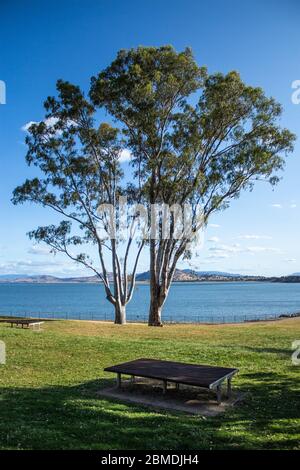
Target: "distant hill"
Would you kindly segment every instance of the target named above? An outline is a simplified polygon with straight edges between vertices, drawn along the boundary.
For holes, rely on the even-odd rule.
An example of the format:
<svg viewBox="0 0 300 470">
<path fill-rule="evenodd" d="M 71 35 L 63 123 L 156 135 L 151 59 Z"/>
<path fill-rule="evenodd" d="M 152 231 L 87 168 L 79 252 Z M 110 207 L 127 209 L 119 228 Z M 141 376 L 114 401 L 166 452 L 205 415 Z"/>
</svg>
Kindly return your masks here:
<svg viewBox="0 0 300 470">
<path fill-rule="evenodd" d="M 255 276 L 235 274 L 215 271 L 195 271 L 188 269 L 182 270 L 176 269 L 174 276 L 174 282 L 255 282 L 271 282 L 294 283 L 300 283 L 300 273 L 296 273 L 288 276 L 274 277 Z M 99 282 L 99 278 L 96 276 L 78 277 L 70 277 L 62 278 L 49 275 L 18 275 L 12 274 L 10 275 L 0 275 L 0 283 L 29 284 L 95 284 Z M 137 282 L 149 282 L 150 278 L 150 273 L 147 271 L 139 274 L 138 273 L 136 278 Z M 112 275 L 108 274 L 109 279 L 112 280 Z"/>
<path fill-rule="evenodd" d="M 192 273 L 197 275 L 200 276 L 216 276 L 231 277 L 233 278 L 238 277 L 242 277 L 242 275 L 241 274 L 237 274 L 225 272 L 215 271 L 197 271 L 189 269 L 184 269 L 183 271 L 188 273 Z"/>
<path fill-rule="evenodd" d="M 149 281 L 150 277 L 150 273 L 149 271 L 145 271 L 147 272 L 139 273 L 136 275 L 136 280 L 139 281 Z"/>
<path fill-rule="evenodd" d="M 24 275 L 12 274 L 7 274 L 3 275 L 0 275 L 0 280 L 3 279 L 17 279 L 21 277 L 19 276 L 25 277 L 23 278 L 28 277 L 28 275 Z"/>
<path fill-rule="evenodd" d="M 294 275 L 293 275 L 278 277 L 270 278 L 271 282 L 275 282 L 290 283 L 300 283 L 300 275 L 296 274 Z"/>
<path fill-rule="evenodd" d="M 33 276 L 25 275 L 27 276 L 19 275 L 20 276 L 14 275 L 13 277 L 2 275 L 4 276 L 0 276 L 0 283 L 23 283 L 32 284 L 30 283 L 39 284 L 45 284 L 68 283 L 95 283 L 99 282 L 99 278 L 97 276 L 83 277 L 77 277 L 63 278 L 47 275 L 37 275 Z"/>
<path fill-rule="evenodd" d="M 187 270 L 180 270 L 176 269 L 174 275 L 174 281 L 197 281 L 200 277 L 195 273 L 191 271 Z M 150 279 L 150 273 L 151 272 L 147 271 L 136 275 L 136 280 L 138 281 L 149 281 Z"/>
</svg>

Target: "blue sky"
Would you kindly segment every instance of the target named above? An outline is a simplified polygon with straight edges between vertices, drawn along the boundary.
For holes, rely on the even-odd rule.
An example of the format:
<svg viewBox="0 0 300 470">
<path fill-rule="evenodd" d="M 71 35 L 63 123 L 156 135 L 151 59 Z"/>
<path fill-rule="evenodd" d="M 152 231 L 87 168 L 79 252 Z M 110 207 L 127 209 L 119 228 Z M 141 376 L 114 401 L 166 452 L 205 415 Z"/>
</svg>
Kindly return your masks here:
<svg viewBox="0 0 300 470">
<path fill-rule="evenodd" d="M 300 106 L 292 103 L 292 82 L 300 79 L 299 47 L 300 43 L 299 21 L 300 17 L 300 5 L 297 0 L 277 1 L 266 0 L 238 1 L 154 0 L 147 2 L 136 1 L 68 0 L 45 2 L 30 0 L 1 0 L 0 7 L 1 20 L 0 41 L 1 45 L 0 80 L 5 81 L 7 89 L 6 105 L 0 105 L 0 152 L 1 162 L 0 185 L 0 274 L 11 273 L 74 275 L 88 274 L 59 256 L 54 257 L 33 246 L 25 234 L 38 225 L 50 223 L 56 219 L 48 210 L 28 205 L 14 207 L 10 202 L 12 189 L 35 172 L 25 166 L 24 123 L 43 119 L 43 99 L 55 92 L 55 82 L 60 77 L 80 85 L 84 90 L 88 89 L 89 79 L 112 61 L 119 49 L 145 45 L 173 44 L 178 51 L 190 45 L 199 64 L 207 66 L 210 72 L 238 70 L 245 81 L 251 85 L 263 87 L 267 95 L 273 95 L 285 107 L 281 123 L 300 137 Z M 248 274 L 287 274 L 300 270 L 300 194 L 299 177 L 300 173 L 299 142 L 297 142 L 294 153 L 288 160 L 282 181 L 274 190 L 262 183 L 258 184 L 252 193 L 245 194 L 228 209 L 213 218 L 205 236 L 205 243 L 199 258 L 193 260 L 193 268 L 204 270 L 223 270 Z M 146 252 L 142 258 L 139 271 L 147 270 L 148 265 Z M 187 267 L 186 263 L 180 263 L 179 268 Z"/>
</svg>

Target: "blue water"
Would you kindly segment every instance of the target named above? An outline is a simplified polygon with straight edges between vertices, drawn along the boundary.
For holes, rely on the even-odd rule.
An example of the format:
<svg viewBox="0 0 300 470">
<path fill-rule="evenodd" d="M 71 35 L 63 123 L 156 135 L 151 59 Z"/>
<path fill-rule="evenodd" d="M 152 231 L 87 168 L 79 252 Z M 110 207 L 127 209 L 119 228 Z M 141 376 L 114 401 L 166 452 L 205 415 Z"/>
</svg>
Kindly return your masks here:
<svg viewBox="0 0 300 470">
<path fill-rule="evenodd" d="M 286 313 L 300 312 L 300 284 L 261 283 L 257 282 L 229 282 L 227 283 L 175 283 L 171 288 L 163 313 L 165 321 L 191 322 L 195 321 L 224 322 L 241 321 L 253 319 L 262 319 Z M 90 284 L 0 284 L 0 315 L 19 315 L 82 319 L 113 319 L 113 308 L 105 298 L 103 286 Z M 138 284 L 132 300 L 127 306 L 127 314 L 128 320 L 146 321 L 149 302 L 149 286 Z"/>
</svg>

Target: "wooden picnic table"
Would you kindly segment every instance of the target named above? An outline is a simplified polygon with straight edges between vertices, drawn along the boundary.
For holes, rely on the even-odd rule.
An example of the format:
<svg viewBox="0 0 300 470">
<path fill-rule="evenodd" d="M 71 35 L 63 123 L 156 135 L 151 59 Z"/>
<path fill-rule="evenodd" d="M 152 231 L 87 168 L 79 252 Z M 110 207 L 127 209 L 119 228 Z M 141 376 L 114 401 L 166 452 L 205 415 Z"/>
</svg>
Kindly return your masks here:
<svg viewBox="0 0 300 470">
<path fill-rule="evenodd" d="M 40 326 L 45 322 L 43 321 L 31 319 L 17 318 L 8 318 L 6 319 L 0 319 L 0 322 L 10 324 L 12 328 L 15 324 L 18 328 L 18 326 L 21 326 L 23 329 L 25 325 L 27 328 L 32 327 L 35 329 L 38 327 L 37 329 L 40 330 Z"/>
<path fill-rule="evenodd" d="M 227 380 L 227 396 L 230 397 L 232 392 L 231 385 L 232 378 L 238 371 L 238 369 L 203 365 L 190 364 L 170 361 L 141 358 L 136 360 L 131 361 L 105 368 L 104 370 L 108 372 L 113 372 L 117 374 L 117 386 L 121 388 L 121 374 L 129 375 L 133 378 L 137 376 L 147 378 L 159 380 L 163 381 L 163 390 L 166 394 L 168 382 L 175 383 L 178 389 L 180 384 L 189 385 L 216 391 L 218 404 L 220 404 L 222 399 L 222 383 Z"/>
</svg>

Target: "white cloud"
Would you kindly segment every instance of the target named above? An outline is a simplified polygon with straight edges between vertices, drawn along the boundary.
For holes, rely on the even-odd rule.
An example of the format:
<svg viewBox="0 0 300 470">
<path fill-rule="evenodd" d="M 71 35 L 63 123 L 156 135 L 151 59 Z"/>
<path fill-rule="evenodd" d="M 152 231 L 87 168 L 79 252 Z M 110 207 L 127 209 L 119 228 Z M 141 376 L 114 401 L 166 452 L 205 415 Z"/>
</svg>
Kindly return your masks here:
<svg viewBox="0 0 300 470">
<path fill-rule="evenodd" d="M 50 254 L 50 248 L 45 246 L 36 245 L 32 245 L 28 250 L 28 254 L 39 255 L 45 255 Z"/>
<path fill-rule="evenodd" d="M 21 128 L 22 131 L 27 132 L 32 125 L 37 124 L 39 123 L 35 121 L 29 121 L 28 123 L 24 124 Z"/>
<path fill-rule="evenodd" d="M 237 237 L 237 239 L 252 240 L 250 239 L 261 240 L 271 240 L 272 238 L 271 236 L 259 235 L 253 235 L 248 234 L 244 235 L 241 235 Z"/>
<path fill-rule="evenodd" d="M 14 274 L 43 275 L 55 275 L 62 276 L 70 274 L 71 275 L 89 275 L 90 271 L 88 269 L 82 268 L 74 263 L 70 262 L 66 262 L 55 260 L 51 261 L 51 260 L 46 261 L 34 260 L 24 260 L 8 261 L 8 262 L 0 264 L 0 274 Z"/>
<path fill-rule="evenodd" d="M 260 253 L 264 252 L 277 253 L 281 253 L 281 250 L 276 248 L 265 247 L 261 246 L 250 246 L 246 248 L 246 252 L 247 251 L 251 253 Z"/>
<path fill-rule="evenodd" d="M 214 236 L 210 238 L 209 237 L 208 242 L 215 242 L 216 243 L 220 241 L 220 239 L 218 237 Z"/>
<path fill-rule="evenodd" d="M 286 259 L 283 261 L 290 263 L 295 263 L 296 261 L 296 259 L 294 258 L 289 258 L 291 259 Z"/>
<path fill-rule="evenodd" d="M 51 118 L 48 118 L 44 121 L 47 127 L 51 129 L 51 128 L 55 126 L 59 119 L 54 117 L 49 117 Z M 30 130 L 31 125 L 35 124 L 39 124 L 39 122 L 35 121 L 30 121 L 21 127 L 21 131 L 22 130 L 26 132 Z"/>
<path fill-rule="evenodd" d="M 213 228 L 220 228 L 220 225 L 219 224 L 215 224 L 212 223 L 207 225 L 210 227 Z"/>
<path fill-rule="evenodd" d="M 57 123 L 59 120 L 59 118 L 55 117 L 50 117 L 44 120 L 44 122 L 48 129 L 52 129 Z M 21 127 L 21 130 L 25 132 L 28 132 L 32 124 L 38 124 L 41 122 L 35 121 L 30 121 Z M 75 122 L 71 120 L 67 120 L 66 123 L 67 127 L 73 126 L 77 126 L 76 122 Z M 57 135 L 61 135 L 62 133 L 62 131 L 61 130 L 57 130 L 55 134 Z"/>
<path fill-rule="evenodd" d="M 274 203 L 276 204 L 271 204 L 271 207 L 278 209 L 282 209 L 283 207 L 283 205 L 278 203 Z M 289 203 L 289 208 L 293 209 L 297 208 L 297 204 L 293 201 L 291 201 L 290 205 Z"/>
<path fill-rule="evenodd" d="M 131 153 L 129 149 L 124 149 L 120 152 L 119 161 L 121 162 L 125 162 L 130 161 L 131 157 Z"/>
<path fill-rule="evenodd" d="M 217 254 L 232 253 L 237 253 L 242 251 L 242 250 L 239 244 L 230 245 L 220 244 L 222 245 L 217 245 L 213 247 L 209 248 L 209 251 L 212 251 Z"/>
<path fill-rule="evenodd" d="M 39 267 L 56 266 L 64 264 L 56 261 L 48 261 L 50 260 L 45 261 L 41 261 L 39 260 L 35 261 L 29 260 L 20 260 L 12 264 L 16 267 Z"/>
<path fill-rule="evenodd" d="M 253 246 L 243 247 L 237 243 L 231 245 L 221 244 L 210 247 L 209 250 L 211 252 L 215 255 L 224 257 L 225 254 L 227 258 L 229 255 L 247 253 L 255 254 L 262 253 L 275 253 L 279 254 L 283 252 L 279 249 L 271 247 L 259 246 Z"/>
<path fill-rule="evenodd" d="M 47 127 L 50 128 L 54 127 L 57 123 L 59 120 L 59 119 L 54 117 L 50 117 L 48 118 L 44 121 Z"/>
<path fill-rule="evenodd" d="M 218 253 L 211 254 L 206 258 L 209 259 L 225 259 L 229 258 L 229 254 L 227 253 L 220 253 L 222 252 Z"/>
</svg>

